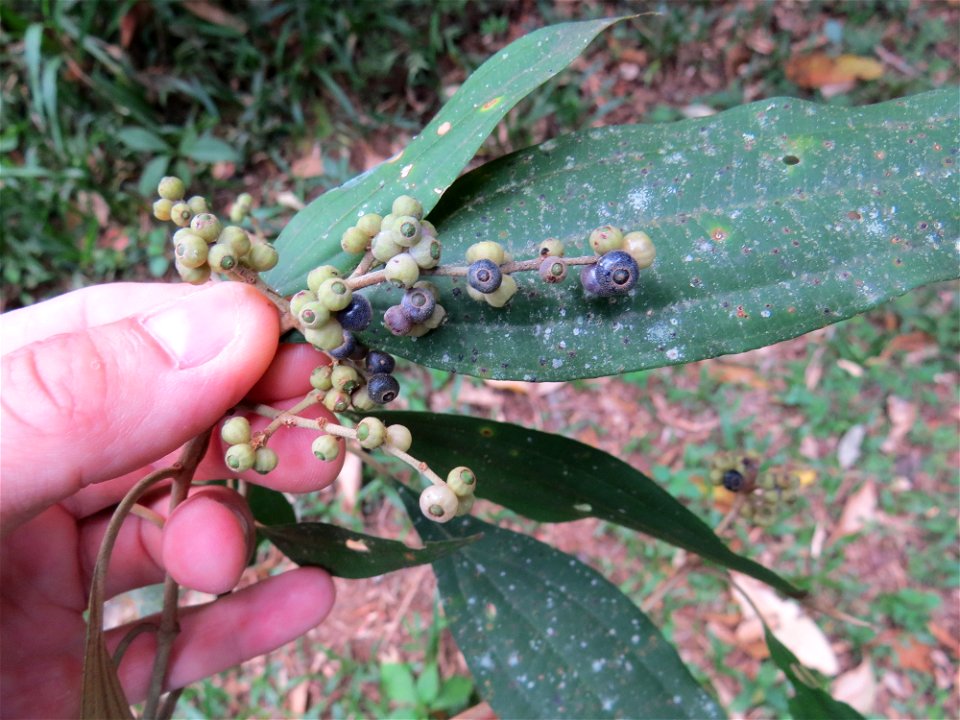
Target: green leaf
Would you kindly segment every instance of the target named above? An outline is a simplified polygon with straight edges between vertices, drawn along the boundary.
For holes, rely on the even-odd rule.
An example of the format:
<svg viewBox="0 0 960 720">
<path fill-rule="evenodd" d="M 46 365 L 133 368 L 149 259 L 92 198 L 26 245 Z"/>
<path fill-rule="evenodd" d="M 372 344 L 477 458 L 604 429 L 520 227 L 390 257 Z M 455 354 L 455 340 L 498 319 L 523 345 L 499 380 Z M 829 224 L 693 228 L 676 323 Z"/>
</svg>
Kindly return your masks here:
<svg viewBox="0 0 960 720">
<path fill-rule="evenodd" d="M 380 668 L 381 674 L 381 684 L 385 698 L 389 701 L 410 705 L 416 704 L 418 698 L 413 675 L 408 665 L 401 663 L 383 663 Z"/>
<path fill-rule="evenodd" d="M 416 196 L 428 212 L 471 159 L 495 126 L 516 103 L 575 59 L 596 35 L 622 18 L 607 18 L 598 20 L 560 24 L 542 28 L 515 41 L 488 60 L 467 79 L 454 96 L 401 154 L 315 200 L 288 223 L 275 243 L 281 258 L 279 265 L 264 276 L 267 283 L 288 295 L 305 287 L 308 271 L 319 264 L 330 263 L 344 270 L 354 267 L 360 256 L 344 253 L 340 247 L 341 234 L 366 212 L 388 213 L 393 198 L 404 193 Z"/>
<path fill-rule="evenodd" d="M 401 542 L 370 536 L 330 524 L 315 522 L 303 522 L 290 525 L 279 525 L 259 528 L 260 532 L 280 549 L 286 556 L 299 565 L 322 567 L 335 576 L 353 579 L 372 577 L 399 569 L 428 563 L 455 552 L 462 547 L 476 541 L 480 537 L 464 537 L 451 541 L 426 543 L 423 549 L 410 548 Z"/>
<path fill-rule="evenodd" d="M 207 135 L 203 135 L 194 139 L 188 139 L 181 143 L 180 153 L 198 162 L 211 163 L 224 161 L 231 162 L 236 162 L 240 160 L 240 155 L 231 145 L 220 139 Z"/>
<path fill-rule="evenodd" d="M 438 667 L 436 662 L 430 662 L 425 665 L 423 670 L 416 679 L 416 686 L 417 696 L 420 702 L 429 706 L 437 699 L 440 689 L 440 680 Z"/>
<path fill-rule="evenodd" d="M 457 710 L 463 707 L 468 701 L 473 691 L 473 681 L 469 678 L 461 676 L 455 676 L 444 680 L 438 696 L 431 706 L 432 710 Z"/>
<path fill-rule="evenodd" d="M 141 127 L 127 127 L 120 129 L 117 133 L 117 138 L 125 145 L 132 150 L 139 152 L 147 152 L 151 153 L 158 152 L 164 153 L 169 151 L 169 146 L 161 137 Z"/>
<path fill-rule="evenodd" d="M 530 537 L 466 517 L 441 525 L 422 517 L 414 493 L 400 487 L 401 494 L 418 531 L 424 539 L 453 539 L 482 532 L 484 537 L 457 555 L 434 562 L 445 613 L 451 630 L 477 682 L 479 692 L 501 718 L 610 718 L 636 715 L 641 707 L 645 716 L 660 718 L 720 718 L 724 713 L 692 677 L 673 648 L 646 616 L 614 586 L 589 566 Z"/>
<path fill-rule="evenodd" d="M 819 686 L 811 671 L 802 665 L 793 653 L 775 637 L 768 627 L 764 624 L 766 642 L 770 651 L 771 658 L 780 670 L 784 672 L 794 689 L 795 695 L 788 700 L 790 712 L 794 720 L 863 720 L 862 716 L 848 704 L 834 699 Z"/>
<path fill-rule="evenodd" d="M 166 173 L 170 160 L 169 156 L 161 155 L 150 160 L 143 168 L 138 185 L 138 191 L 143 197 L 148 198 L 156 197 L 157 189 L 160 180 Z"/>
<path fill-rule="evenodd" d="M 249 484 L 246 499 L 256 521 L 263 525 L 271 526 L 295 524 L 297 519 L 295 510 L 283 493 L 255 484 Z"/>
<path fill-rule="evenodd" d="M 657 258 L 628 297 L 586 302 L 573 269 L 565 281 L 548 287 L 534 272 L 518 273 L 519 294 L 501 311 L 470 300 L 450 278 L 431 278 L 440 287 L 450 322 L 422 338 L 395 338 L 377 322 L 362 336 L 365 343 L 428 366 L 482 377 L 548 380 L 594 377 L 698 360 L 765 346 L 853 316 L 921 285 L 958 276 L 960 220 L 957 174 L 958 90 L 946 89 L 874 106 L 851 109 L 821 106 L 793 99 L 764 100 L 711 117 L 666 124 L 594 129 L 550 141 L 483 166 L 455 182 L 430 217 L 440 231 L 445 265 L 462 262 L 468 245 L 480 239 L 498 240 L 519 259 L 533 257 L 538 241 L 552 235 L 567 243 L 567 256 L 584 255 L 589 231 L 606 223 L 647 231 L 657 246 Z M 379 313 L 396 301 L 397 292 L 382 287 L 369 295 Z"/>
<path fill-rule="evenodd" d="M 652 480 L 616 457 L 571 439 L 510 424 L 463 416 L 413 412 L 376 413 L 385 422 L 407 425 L 415 439 L 415 455 L 435 468 L 447 469 L 464 464 L 478 475 L 476 494 L 540 522 L 560 522 L 595 517 L 630 528 L 699 554 L 705 559 L 752 576 L 789 595 L 800 598 L 805 593 L 770 570 L 731 551 L 706 524 Z"/>
</svg>

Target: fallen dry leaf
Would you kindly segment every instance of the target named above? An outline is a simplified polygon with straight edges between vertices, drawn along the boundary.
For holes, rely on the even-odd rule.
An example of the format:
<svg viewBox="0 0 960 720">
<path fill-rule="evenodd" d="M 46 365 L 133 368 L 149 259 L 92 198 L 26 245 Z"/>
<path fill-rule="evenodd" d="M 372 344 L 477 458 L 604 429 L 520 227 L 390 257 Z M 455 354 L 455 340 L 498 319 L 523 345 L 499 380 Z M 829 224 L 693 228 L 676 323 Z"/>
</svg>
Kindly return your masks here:
<svg viewBox="0 0 960 720">
<path fill-rule="evenodd" d="M 865 659 L 859 666 L 842 674 L 832 682 L 831 693 L 835 699 L 845 702 L 861 713 L 866 714 L 872 713 L 875 707 L 877 691 L 877 682 L 873 668 L 869 660 Z"/>
<path fill-rule="evenodd" d="M 932 672 L 934 666 L 931 656 L 931 647 L 918 641 L 913 638 L 907 638 L 905 644 L 901 641 L 896 642 L 893 646 L 899 662 L 899 666 L 904 669 L 912 669 L 924 674 L 928 674 Z"/>
<path fill-rule="evenodd" d="M 896 452 L 916 422 L 918 414 L 916 405 L 896 396 L 891 395 L 887 400 L 887 414 L 891 423 L 891 430 L 881 446 L 882 451 L 889 454 Z"/>
<path fill-rule="evenodd" d="M 721 383 L 736 383 L 746 385 L 752 388 L 760 390 L 766 389 L 770 386 L 766 379 L 761 376 L 756 369 L 740 365 L 718 362 L 714 362 L 707 365 L 709 377 Z"/>
<path fill-rule="evenodd" d="M 833 57 L 821 52 L 815 52 L 810 54 L 794 56 L 787 63 L 785 71 L 788 78 L 801 87 L 814 89 L 832 85 L 843 85 L 859 80 L 873 80 L 883 76 L 883 64 L 871 58 L 847 54 Z"/>
<path fill-rule="evenodd" d="M 240 34 L 245 34 L 248 28 L 247 24 L 241 19 L 224 10 L 216 4 L 202 0 L 186 0 L 183 4 L 184 8 L 197 17 L 213 24 L 229 28 Z"/>
<path fill-rule="evenodd" d="M 838 463 L 841 469 L 847 470 L 855 465 L 861 454 L 861 447 L 866 434 L 866 431 L 863 425 L 857 424 L 849 428 L 841 438 L 838 444 L 837 451 Z"/>
<path fill-rule="evenodd" d="M 960 657 L 960 640 L 947 630 L 931 620 L 927 627 L 931 634 L 956 657 Z"/>
<path fill-rule="evenodd" d="M 866 480 L 860 488 L 847 499 L 839 521 L 830 541 L 834 542 L 840 538 L 860 532 L 870 523 L 877 519 L 877 509 L 878 499 L 875 485 L 872 480 Z"/>
<path fill-rule="evenodd" d="M 324 171 L 324 165 L 319 143 L 314 143 L 309 154 L 298 159 L 291 164 L 291 173 L 294 177 L 303 178 L 317 177 L 322 175 Z"/>
</svg>

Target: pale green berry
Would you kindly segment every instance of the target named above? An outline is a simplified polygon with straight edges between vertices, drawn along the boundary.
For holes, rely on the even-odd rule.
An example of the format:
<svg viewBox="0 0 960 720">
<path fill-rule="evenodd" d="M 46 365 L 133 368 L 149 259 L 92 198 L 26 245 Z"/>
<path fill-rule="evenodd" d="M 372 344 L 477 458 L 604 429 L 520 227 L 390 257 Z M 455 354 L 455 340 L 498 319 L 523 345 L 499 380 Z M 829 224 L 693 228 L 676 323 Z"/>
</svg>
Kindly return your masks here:
<svg viewBox="0 0 960 720">
<path fill-rule="evenodd" d="M 516 282 L 511 275 L 503 274 L 501 284 L 495 291 L 483 295 L 483 299 L 492 307 L 500 308 L 507 304 L 517 291 L 518 287 Z"/>
<path fill-rule="evenodd" d="M 277 467 L 279 459 L 276 452 L 270 448 L 266 447 L 256 448 L 253 469 L 260 474 L 267 474 L 272 471 Z"/>
<path fill-rule="evenodd" d="M 158 188 L 158 194 L 161 198 L 173 201 L 181 200 L 184 196 L 185 192 L 185 184 L 179 177 L 173 176 L 166 176 L 159 181 Z"/>
<path fill-rule="evenodd" d="M 382 223 L 382 218 L 379 214 L 373 213 L 369 213 L 360 217 L 355 226 L 369 238 L 373 237 L 381 231 Z"/>
<path fill-rule="evenodd" d="M 439 301 L 440 297 L 440 293 L 439 289 L 437 285 L 427 280 L 420 280 L 412 287 L 425 289 L 432 293 L 435 300 Z"/>
<path fill-rule="evenodd" d="M 429 328 L 423 323 L 413 323 L 409 331 L 405 332 L 405 336 L 417 338 L 422 336 L 430 332 L 430 328 Z"/>
<path fill-rule="evenodd" d="M 487 295 L 475 289 L 469 285 L 466 285 L 465 288 L 469 297 L 475 301 L 480 302 L 486 302 Z"/>
<path fill-rule="evenodd" d="M 238 259 L 234 252 L 233 248 L 227 244 L 217 243 L 209 247 L 207 261 L 213 271 L 225 272 L 234 268 L 238 263 Z"/>
<path fill-rule="evenodd" d="M 361 412 L 364 412 L 375 409 L 377 405 L 369 395 L 365 386 L 362 386 L 354 390 L 351 396 L 351 404 L 354 409 Z"/>
<path fill-rule="evenodd" d="M 192 213 L 188 205 L 184 202 L 177 202 L 171 207 L 170 214 L 170 220 L 180 227 L 184 227 L 188 226 L 192 217 Z"/>
<path fill-rule="evenodd" d="M 505 255 L 503 247 L 500 243 L 492 241 L 482 241 L 472 245 L 467 249 L 466 256 L 467 263 L 471 264 L 479 260 L 485 259 L 491 261 L 497 265 L 503 264 L 505 260 Z"/>
<path fill-rule="evenodd" d="M 175 231 L 172 236 L 172 240 L 174 247 L 184 237 L 188 235 L 194 235 L 193 231 L 188 227 L 182 227 Z"/>
<path fill-rule="evenodd" d="M 438 303 L 434 308 L 429 318 L 422 323 L 428 330 L 432 330 L 438 328 L 446 319 L 447 314 L 445 308 Z"/>
<path fill-rule="evenodd" d="M 419 278 L 420 269 L 417 263 L 409 253 L 401 253 L 396 255 L 388 260 L 384 271 L 387 280 L 392 282 L 399 287 L 407 288 L 411 287 Z"/>
<path fill-rule="evenodd" d="M 361 446 L 366 449 L 374 449 L 380 447 L 386 439 L 386 428 L 383 422 L 374 417 L 366 417 L 356 425 L 357 440 Z"/>
<path fill-rule="evenodd" d="M 542 241 L 538 247 L 538 254 L 542 259 L 550 256 L 557 257 L 563 257 L 565 251 L 563 242 L 556 238 L 549 238 Z"/>
<path fill-rule="evenodd" d="M 178 262 L 184 267 L 193 269 L 198 268 L 206 263 L 208 255 L 208 246 L 205 240 L 199 236 L 191 233 L 181 237 L 175 248 L 175 255 Z"/>
<path fill-rule="evenodd" d="M 332 367 L 328 365 L 322 365 L 317 367 L 311 372 L 310 379 L 310 383 L 315 389 L 323 391 L 329 390 L 332 386 Z"/>
<path fill-rule="evenodd" d="M 203 238 L 206 242 L 211 243 L 215 242 L 219 237 L 222 228 L 221 224 L 215 215 L 211 213 L 204 212 L 194 215 L 191 220 L 190 226 L 194 233 Z"/>
<path fill-rule="evenodd" d="M 402 252 L 404 249 L 398 241 L 398 234 L 392 230 L 382 230 L 373 239 L 371 245 L 371 251 L 374 257 L 381 262 L 387 262 L 389 259 Z"/>
<path fill-rule="evenodd" d="M 211 275 L 211 271 L 210 266 L 205 264 L 196 268 L 189 268 L 180 264 L 179 260 L 175 260 L 175 267 L 182 280 L 188 283 L 196 285 L 200 285 L 208 281 Z"/>
<path fill-rule="evenodd" d="M 428 234 L 438 238 L 438 233 L 436 227 L 429 220 L 421 219 L 421 226 L 423 234 Z"/>
<path fill-rule="evenodd" d="M 313 442 L 311 448 L 312 452 L 319 460 L 328 462 L 336 459 L 340 455 L 342 441 L 332 435 L 323 434 L 317 437 Z"/>
<path fill-rule="evenodd" d="M 329 321 L 331 317 L 329 309 L 319 301 L 312 301 L 304 304 L 299 311 L 297 317 L 302 327 L 307 328 L 315 329 L 320 327 Z"/>
<path fill-rule="evenodd" d="M 244 229 L 235 225 L 228 225 L 222 229 L 219 237 L 218 242 L 229 245 L 233 250 L 236 257 L 241 258 L 248 254 L 251 248 L 250 238 Z"/>
<path fill-rule="evenodd" d="M 462 466 L 458 466 L 449 472 L 446 480 L 449 488 L 459 497 L 467 497 L 474 494 L 476 483 L 476 476 L 468 467 Z"/>
<path fill-rule="evenodd" d="M 341 247 L 344 252 L 356 254 L 365 252 L 370 242 L 371 237 L 357 227 L 353 226 L 347 229 L 343 234 L 341 238 Z"/>
<path fill-rule="evenodd" d="M 444 523 L 455 517 L 460 501 L 450 488 L 445 485 L 430 485 L 420 495 L 419 502 L 422 513 L 428 518 L 434 521 Z"/>
<path fill-rule="evenodd" d="M 248 213 L 248 210 L 234 203 L 231 207 L 229 213 L 229 220 L 233 223 L 240 223 L 244 220 Z"/>
<path fill-rule="evenodd" d="M 337 278 L 341 276 L 341 272 L 333 265 L 323 265 L 312 269 L 308 275 L 307 280 L 308 289 L 314 293 L 318 291 L 323 282 L 332 278 Z"/>
<path fill-rule="evenodd" d="M 407 215 L 398 217 L 394 224 L 394 229 L 397 235 L 397 242 L 404 247 L 411 247 L 421 240 L 422 234 L 421 226 L 418 220 L 412 216 Z"/>
<path fill-rule="evenodd" d="M 410 431 L 406 426 L 400 424 L 388 425 L 386 431 L 386 442 L 391 446 L 406 453 L 412 445 L 412 435 Z"/>
<path fill-rule="evenodd" d="M 609 225 L 604 225 L 592 231 L 589 237 L 589 243 L 596 254 L 602 255 L 612 251 L 621 249 L 623 246 L 623 241 L 624 237 L 622 232 L 619 228 Z"/>
<path fill-rule="evenodd" d="M 302 290 L 292 296 L 289 301 L 290 313 L 294 318 L 298 317 L 301 310 L 307 303 L 316 302 L 316 295 L 308 290 Z"/>
<path fill-rule="evenodd" d="M 208 203 L 204 197 L 198 195 L 190 197 L 187 201 L 187 203 L 193 213 L 195 214 L 207 213 L 209 210 Z"/>
<path fill-rule="evenodd" d="M 348 306 L 352 298 L 352 292 L 350 288 L 343 279 L 334 277 L 323 281 L 317 289 L 317 299 L 331 311 L 337 311 L 342 310 Z M 342 343 L 342 341 L 337 346 Z"/>
<path fill-rule="evenodd" d="M 361 382 L 359 374 L 355 368 L 347 365 L 338 365 L 332 370 L 331 381 L 333 388 L 341 390 L 349 395 L 360 386 Z"/>
<path fill-rule="evenodd" d="M 252 246 L 245 258 L 246 264 L 257 272 L 264 272 L 271 269 L 276 266 L 279 260 L 279 256 L 277 250 L 271 245 L 264 243 L 257 243 Z"/>
<path fill-rule="evenodd" d="M 401 195 L 395 199 L 392 205 L 392 213 L 399 216 L 404 215 L 414 216 L 417 220 L 422 219 L 424 213 L 422 205 L 419 201 L 412 197 L 407 195 Z"/>
<path fill-rule="evenodd" d="M 475 501 L 475 497 L 471 495 L 466 497 L 459 498 L 458 507 L 456 514 L 457 517 L 467 515 L 472 510 Z"/>
<path fill-rule="evenodd" d="M 342 327 L 338 321 L 332 318 L 318 328 L 304 328 L 303 334 L 308 343 L 320 350 L 327 351 L 335 349 L 343 344 L 343 332 Z"/>
<path fill-rule="evenodd" d="M 253 202 L 252 196 L 248 193 L 242 193 L 236 197 L 236 204 L 249 211 L 252 206 Z"/>
<path fill-rule="evenodd" d="M 382 218 L 380 231 L 393 230 L 396 219 L 400 216 L 390 213 Z"/>
<path fill-rule="evenodd" d="M 249 443 L 251 439 L 251 427 L 247 418 L 241 416 L 237 416 L 229 419 L 224 423 L 221 429 L 221 438 L 229 445 L 233 445 Z"/>
<path fill-rule="evenodd" d="M 634 258 L 639 269 L 644 269 L 652 265 L 656 256 L 656 250 L 654 244 L 648 234 L 642 231 L 635 231 L 625 234 L 623 241 L 623 249 Z"/>
<path fill-rule="evenodd" d="M 173 201 L 164 198 L 160 198 L 153 203 L 153 214 L 155 218 L 161 221 L 167 221 L 171 220 L 171 210 L 173 206 Z"/>
<path fill-rule="evenodd" d="M 248 443 L 234 444 L 225 452 L 225 464 L 231 470 L 237 472 L 243 472 L 249 470 L 254 466 L 256 454 L 252 446 Z"/>
<path fill-rule="evenodd" d="M 350 407 L 350 395 L 336 388 L 332 388 L 325 393 L 323 400 L 324 405 L 330 412 L 339 413 L 344 412 Z"/>
<path fill-rule="evenodd" d="M 420 268 L 425 269 L 435 268 L 439 263 L 441 256 L 441 244 L 435 237 L 424 234 L 419 242 L 408 250 L 409 253 Z"/>
</svg>

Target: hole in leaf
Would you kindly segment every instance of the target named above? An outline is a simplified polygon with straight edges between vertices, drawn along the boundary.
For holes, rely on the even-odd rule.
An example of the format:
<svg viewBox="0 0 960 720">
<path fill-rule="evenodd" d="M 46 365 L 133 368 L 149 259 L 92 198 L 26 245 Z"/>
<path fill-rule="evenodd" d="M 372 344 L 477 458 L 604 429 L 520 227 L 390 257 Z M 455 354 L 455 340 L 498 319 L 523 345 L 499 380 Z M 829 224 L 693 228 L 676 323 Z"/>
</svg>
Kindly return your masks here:
<svg viewBox="0 0 960 720">
<path fill-rule="evenodd" d="M 363 540 L 347 539 L 345 542 L 346 547 L 351 550 L 358 552 L 370 552 L 370 549 Z"/>
<path fill-rule="evenodd" d="M 794 155 L 787 155 L 782 158 L 782 162 L 787 165 L 795 165 L 800 163 L 800 159 Z"/>
</svg>

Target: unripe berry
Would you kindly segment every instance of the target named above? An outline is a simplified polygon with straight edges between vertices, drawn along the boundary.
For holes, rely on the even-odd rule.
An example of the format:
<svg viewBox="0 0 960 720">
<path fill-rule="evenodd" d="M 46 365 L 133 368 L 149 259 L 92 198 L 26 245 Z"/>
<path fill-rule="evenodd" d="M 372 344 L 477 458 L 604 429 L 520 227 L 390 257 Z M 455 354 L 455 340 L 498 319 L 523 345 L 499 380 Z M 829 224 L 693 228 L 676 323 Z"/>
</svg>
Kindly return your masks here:
<svg viewBox="0 0 960 720">
<path fill-rule="evenodd" d="M 474 494 L 476 483 L 476 476 L 468 467 L 460 466 L 453 469 L 448 473 L 447 480 L 448 487 L 459 497 L 467 497 Z"/>
<path fill-rule="evenodd" d="M 341 238 L 341 247 L 344 252 L 356 254 L 365 252 L 370 243 L 371 237 L 355 226 L 350 226 L 343 234 Z"/>
<path fill-rule="evenodd" d="M 252 446 L 248 443 L 234 444 L 225 452 L 225 464 L 230 470 L 240 473 L 248 470 L 253 467 L 255 460 L 255 452 Z"/>
<path fill-rule="evenodd" d="M 656 250 L 653 242 L 647 233 L 640 231 L 636 231 L 625 234 L 624 238 L 624 244 L 623 249 L 635 259 L 639 269 L 644 269 L 652 265 L 656 256 Z"/>
<path fill-rule="evenodd" d="M 346 412 L 350 405 L 350 395 L 336 388 L 332 388 L 324 394 L 323 402 L 324 406 L 330 411 L 336 413 Z"/>
<path fill-rule="evenodd" d="M 420 221 L 423 234 L 428 234 L 434 237 L 438 237 L 437 230 L 433 223 L 425 219 L 421 219 Z"/>
<path fill-rule="evenodd" d="M 376 213 L 369 213 L 360 217 L 356 223 L 356 227 L 367 236 L 368 239 L 373 237 L 380 232 L 382 223 L 382 217 Z"/>
<path fill-rule="evenodd" d="M 211 270 L 209 266 L 205 264 L 195 268 L 189 268 L 181 264 L 178 259 L 175 259 L 175 267 L 182 280 L 193 285 L 200 285 L 208 281 L 211 275 Z"/>
<path fill-rule="evenodd" d="M 382 217 L 380 231 L 394 230 L 395 221 L 400 216 L 390 213 Z"/>
<path fill-rule="evenodd" d="M 378 406 L 370 397 L 367 391 L 366 387 L 360 387 L 351 394 L 351 404 L 354 409 L 361 412 L 366 412 L 372 410 Z"/>
<path fill-rule="evenodd" d="M 229 245 L 233 250 L 236 257 L 241 258 L 249 253 L 251 247 L 251 243 L 247 232 L 241 228 L 235 225 L 230 225 L 223 228 L 218 239 L 218 242 Z"/>
<path fill-rule="evenodd" d="M 406 426 L 399 424 L 395 424 L 386 427 L 386 442 L 391 446 L 404 452 L 408 451 L 412 445 L 412 435 L 410 431 Z"/>
<path fill-rule="evenodd" d="M 240 416 L 236 416 L 227 420 L 223 425 L 221 429 L 221 438 L 229 445 L 233 445 L 249 443 L 251 438 L 251 427 L 247 418 Z"/>
<path fill-rule="evenodd" d="M 315 329 L 320 327 L 329 321 L 331 317 L 330 311 L 323 304 L 318 301 L 304 303 L 297 316 L 300 323 L 301 327 Z"/>
<path fill-rule="evenodd" d="M 332 367 L 328 365 L 317 366 L 311 373 L 310 378 L 310 383 L 315 389 L 323 391 L 329 390 L 332 386 Z"/>
<path fill-rule="evenodd" d="M 424 213 L 422 205 L 419 201 L 412 197 L 407 195 L 401 195 L 395 199 L 392 205 L 392 214 L 399 216 L 412 216 L 419 220 L 423 218 Z"/>
<path fill-rule="evenodd" d="M 173 201 L 164 198 L 160 198 L 153 203 L 153 214 L 155 218 L 161 221 L 167 221 L 171 220 L 171 210 L 173 206 Z"/>
<path fill-rule="evenodd" d="M 341 345 L 343 341 L 343 333 L 342 326 L 334 319 L 332 318 L 317 328 L 304 328 L 303 333 L 306 340 L 317 349 L 325 351 L 333 350 Z"/>
<path fill-rule="evenodd" d="M 394 228 L 397 234 L 397 242 L 404 247 L 411 247 L 419 242 L 422 236 L 421 225 L 415 217 L 408 215 L 398 217 L 394 224 Z"/>
<path fill-rule="evenodd" d="M 209 247 L 207 261 L 213 271 L 224 272 L 231 270 L 238 264 L 238 260 L 231 246 L 219 242 Z"/>
<path fill-rule="evenodd" d="M 490 306 L 498 308 L 502 307 L 508 303 L 516 293 L 518 288 L 517 283 L 511 275 L 504 275 L 501 284 L 495 291 L 486 294 L 482 297 Z"/>
<path fill-rule="evenodd" d="M 612 251 L 621 249 L 623 245 L 623 233 L 619 228 L 609 225 L 605 225 L 592 231 L 589 237 L 589 243 L 596 254 L 602 255 Z"/>
<path fill-rule="evenodd" d="M 356 369 L 347 365 L 338 365 L 332 370 L 331 381 L 334 389 L 341 390 L 349 395 L 352 392 L 361 385 L 360 377 Z"/>
<path fill-rule="evenodd" d="M 216 216 L 210 213 L 204 212 L 193 216 L 190 222 L 190 226 L 194 233 L 203 238 L 206 242 L 211 243 L 215 242 L 221 233 L 221 225 Z"/>
<path fill-rule="evenodd" d="M 543 258 L 550 256 L 557 257 L 564 257 L 564 246 L 563 242 L 555 238 L 549 238 L 542 241 L 538 247 L 538 255 Z"/>
<path fill-rule="evenodd" d="M 445 309 L 441 304 L 436 304 L 429 318 L 423 321 L 423 325 L 429 330 L 437 329 L 446 319 L 447 314 Z"/>
<path fill-rule="evenodd" d="M 317 299 L 331 311 L 337 311 L 342 310 L 348 306 L 352 298 L 352 292 L 344 280 L 336 277 L 332 277 L 322 282 L 318 288 L 317 293 Z"/>
<path fill-rule="evenodd" d="M 198 195 L 190 197 L 187 201 L 187 203 L 191 210 L 194 214 L 207 213 L 209 209 L 206 199 L 203 197 Z"/>
<path fill-rule="evenodd" d="M 436 267 L 439 263 L 441 255 L 442 249 L 440 242 L 434 237 L 425 234 L 419 242 L 408 250 L 409 253 L 413 258 L 419 267 L 423 269 L 428 269 Z"/>
<path fill-rule="evenodd" d="M 482 241 L 472 245 L 467 249 L 466 256 L 467 263 L 473 263 L 479 260 L 488 260 L 498 266 L 504 263 L 505 259 L 505 253 L 501 244 L 493 241 Z"/>
<path fill-rule="evenodd" d="M 470 496 L 458 498 L 458 508 L 456 514 L 457 517 L 467 515 L 473 508 L 475 500 L 474 496 L 470 495 Z"/>
<path fill-rule="evenodd" d="M 183 202 L 177 202 L 171 207 L 170 214 L 170 220 L 180 227 L 185 227 L 189 225 L 192 215 L 189 206 Z"/>
<path fill-rule="evenodd" d="M 206 263 L 208 254 L 208 244 L 200 237 L 192 233 L 190 234 L 185 234 L 178 242 L 175 249 L 176 258 L 183 267 L 190 268 L 198 268 Z"/>
<path fill-rule="evenodd" d="M 426 517 L 437 522 L 446 522 L 455 517 L 459 504 L 458 498 L 449 487 L 442 485 L 431 485 L 421 493 L 419 501 L 421 510 Z"/>
<path fill-rule="evenodd" d="M 319 460 L 328 462 L 334 460 L 339 456 L 341 449 L 342 441 L 332 435 L 323 434 L 317 437 L 313 442 L 311 448 L 312 452 Z"/>
<path fill-rule="evenodd" d="M 356 428 L 357 440 L 361 446 L 366 449 L 374 449 L 380 447 L 384 442 L 386 438 L 386 428 L 383 422 L 374 417 L 366 417 L 358 423 Z"/>
<path fill-rule="evenodd" d="M 242 193 L 236 197 L 236 204 L 248 211 L 252 208 L 253 200 L 252 196 L 248 193 Z"/>
<path fill-rule="evenodd" d="M 315 293 L 311 292 L 308 290 L 302 290 L 293 295 L 289 301 L 290 312 L 294 317 L 298 317 L 300 312 L 307 303 L 317 302 Z"/>
<path fill-rule="evenodd" d="M 402 252 L 404 249 L 398 240 L 399 236 L 395 231 L 386 229 L 378 233 L 373 239 L 371 245 L 371 252 L 376 259 L 381 262 L 387 262 L 389 259 Z"/>
<path fill-rule="evenodd" d="M 252 246 L 246 256 L 245 261 L 252 269 L 258 272 L 264 272 L 271 269 L 277 265 L 279 258 L 278 253 L 274 247 L 265 243 L 257 243 Z"/>
<path fill-rule="evenodd" d="M 183 199 L 185 192 L 185 187 L 184 183 L 179 177 L 173 176 L 166 176 L 159 181 L 158 188 L 158 194 L 161 198 L 172 201 L 177 201 Z"/>
<path fill-rule="evenodd" d="M 253 469 L 260 474 L 267 474 L 272 471 L 277 467 L 279 459 L 275 451 L 268 447 L 261 447 L 256 449 Z"/>
<path fill-rule="evenodd" d="M 342 277 L 340 272 L 334 265 L 321 265 L 311 270 L 307 278 L 308 289 L 315 293 L 319 290 L 320 286 L 328 279 Z"/>
</svg>

